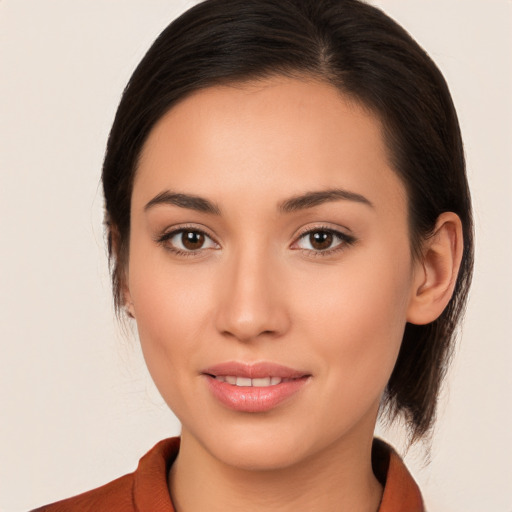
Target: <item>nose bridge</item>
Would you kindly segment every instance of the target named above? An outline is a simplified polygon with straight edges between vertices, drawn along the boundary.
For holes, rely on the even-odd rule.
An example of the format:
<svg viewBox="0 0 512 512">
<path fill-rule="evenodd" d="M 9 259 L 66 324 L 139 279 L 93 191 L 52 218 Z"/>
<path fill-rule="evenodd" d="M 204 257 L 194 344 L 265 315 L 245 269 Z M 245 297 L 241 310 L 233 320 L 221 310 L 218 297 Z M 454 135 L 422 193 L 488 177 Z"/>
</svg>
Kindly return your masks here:
<svg viewBox="0 0 512 512">
<path fill-rule="evenodd" d="M 221 287 L 223 291 L 217 318 L 217 327 L 220 332 L 231 335 L 242 341 L 249 341 L 263 334 L 274 337 L 283 333 L 287 326 L 287 315 L 280 291 L 278 259 L 266 245 L 247 242 L 233 250 L 224 263 Z"/>
</svg>

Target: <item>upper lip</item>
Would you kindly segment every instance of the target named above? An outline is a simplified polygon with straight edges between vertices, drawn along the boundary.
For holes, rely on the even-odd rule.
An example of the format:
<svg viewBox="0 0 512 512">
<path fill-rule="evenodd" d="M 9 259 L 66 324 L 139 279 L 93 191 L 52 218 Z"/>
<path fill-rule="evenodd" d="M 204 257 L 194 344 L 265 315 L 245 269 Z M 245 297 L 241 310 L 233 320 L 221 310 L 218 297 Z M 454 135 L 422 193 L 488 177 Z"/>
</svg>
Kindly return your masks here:
<svg viewBox="0 0 512 512">
<path fill-rule="evenodd" d="M 270 362 L 247 363 L 234 361 L 230 361 L 214 365 L 205 369 L 200 373 L 215 376 L 232 376 L 249 378 L 253 379 L 257 378 L 274 377 L 279 377 L 283 379 L 296 379 L 311 375 L 310 373 L 300 370 L 295 369 L 282 365 Z"/>
</svg>

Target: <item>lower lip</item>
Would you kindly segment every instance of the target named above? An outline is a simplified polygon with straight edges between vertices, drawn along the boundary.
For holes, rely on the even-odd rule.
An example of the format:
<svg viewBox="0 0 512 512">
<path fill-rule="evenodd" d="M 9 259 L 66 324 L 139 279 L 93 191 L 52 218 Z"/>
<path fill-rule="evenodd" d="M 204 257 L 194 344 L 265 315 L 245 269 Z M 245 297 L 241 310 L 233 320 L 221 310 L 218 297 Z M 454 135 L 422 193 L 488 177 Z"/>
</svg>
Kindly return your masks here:
<svg viewBox="0 0 512 512">
<path fill-rule="evenodd" d="M 225 406 L 236 411 L 256 413 L 269 411 L 299 392 L 309 379 L 307 376 L 278 384 L 270 386 L 260 387 L 247 387 L 232 385 L 226 382 L 220 381 L 206 374 L 206 380 L 209 388 L 213 395 Z"/>
</svg>

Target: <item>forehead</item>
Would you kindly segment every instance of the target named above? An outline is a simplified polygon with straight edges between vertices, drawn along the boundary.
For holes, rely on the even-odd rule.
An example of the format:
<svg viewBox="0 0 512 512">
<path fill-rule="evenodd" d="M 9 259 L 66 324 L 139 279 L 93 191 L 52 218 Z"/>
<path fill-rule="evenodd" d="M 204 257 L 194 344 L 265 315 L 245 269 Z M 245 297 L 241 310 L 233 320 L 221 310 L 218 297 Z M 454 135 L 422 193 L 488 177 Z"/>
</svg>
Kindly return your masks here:
<svg viewBox="0 0 512 512">
<path fill-rule="evenodd" d="M 400 180 L 390 166 L 380 121 L 377 117 L 331 85 L 318 81 L 276 77 L 249 83 L 216 86 L 195 92 L 175 106 L 160 119 L 151 132 L 143 148 L 135 179 L 133 199 L 149 199 L 166 188 L 220 199 L 248 195 L 253 203 L 259 197 L 277 201 L 282 196 L 312 190 L 340 187 L 372 197 L 371 201 L 384 205 L 404 201 L 405 191 Z"/>
</svg>

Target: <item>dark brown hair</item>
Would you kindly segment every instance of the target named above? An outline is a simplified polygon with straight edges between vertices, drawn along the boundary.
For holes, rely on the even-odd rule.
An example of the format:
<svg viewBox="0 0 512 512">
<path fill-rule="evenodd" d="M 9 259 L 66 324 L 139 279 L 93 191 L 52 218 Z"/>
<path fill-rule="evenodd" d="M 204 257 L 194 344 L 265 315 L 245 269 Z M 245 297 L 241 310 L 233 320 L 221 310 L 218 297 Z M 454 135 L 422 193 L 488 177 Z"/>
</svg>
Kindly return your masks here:
<svg viewBox="0 0 512 512">
<path fill-rule="evenodd" d="M 112 268 L 114 298 L 118 311 L 122 303 L 122 286 L 130 232 L 130 202 L 138 158 L 152 127 L 174 105 L 194 91 L 218 84 L 253 80 L 275 75 L 302 77 L 309 76 L 331 84 L 375 113 L 382 122 L 392 165 L 407 189 L 412 250 L 418 255 L 422 240 L 431 234 L 439 215 L 447 210 L 458 214 L 463 224 L 464 248 L 462 262 L 453 297 L 439 319 L 427 325 L 407 324 L 398 359 L 388 384 L 383 404 L 391 419 L 402 414 L 410 428 L 412 440 L 425 436 L 433 424 L 439 390 L 453 347 L 455 331 L 464 309 L 473 266 L 473 225 L 461 135 L 456 114 L 447 85 L 435 64 L 407 32 L 377 8 L 356 0 L 207 0 L 190 9 L 168 26 L 156 40 L 133 74 L 123 94 L 108 141 L 102 176 L 104 189 L 107 232 Z"/>
</svg>

